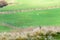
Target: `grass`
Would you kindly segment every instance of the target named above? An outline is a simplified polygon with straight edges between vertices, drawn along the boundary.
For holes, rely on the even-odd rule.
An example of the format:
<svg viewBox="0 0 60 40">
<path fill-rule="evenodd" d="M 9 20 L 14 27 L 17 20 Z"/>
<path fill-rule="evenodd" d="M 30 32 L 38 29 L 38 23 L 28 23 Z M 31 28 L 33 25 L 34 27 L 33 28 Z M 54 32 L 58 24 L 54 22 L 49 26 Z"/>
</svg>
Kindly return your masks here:
<svg viewBox="0 0 60 40">
<path fill-rule="evenodd" d="M 52 25 L 56 26 L 54 25 L 60 26 L 60 8 L 55 8 L 55 9 L 41 10 L 34 11 L 26 12 L 16 12 L 16 14 L 11 13 L 13 14 L 0 14 L 0 23 L 6 23 L 10 25 L 19 27 L 24 28 L 31 26 L 41 26 L 39 25 L 46 26 L 54 26 Z M 4 8 L 0 8 L 0 12 L 3 11 L 16 10 L 26 9 L 33 8 L 45 8 L 53 6 L 60 6 L 60 0 L 14 0 L 16 4 L 12 5 L 5 6 Z M 0 25 L 0 32 L 4 31 L 8 31 L 12 29 L 6 26 Z M 59 37 L 57 38 L 56 39 L 56 40 L 60 40 L 60 37 Z M 9 3 L 11 1 L 8 0 L 7 2 Z"/>
<path fill-rule="evenodd" d="M 45 25 L 45 26 L 50 25 L 60 25 L 60 8 L 56 8 L 56 9 L 42 10 L 40 10 L 28 12 L 16 12 L 16 14 L 11 13 L 13 14 L 0 14 L 0 22 L 8 23 L 8 24 L 19 27 L 25 27 L 23 26 L 29 27 L 27 26 L 32 26 Z"/>
<path fill-rule="evenodd" d="M 10 0 L 14 2 L 13 4 L 15 5 L 13 5 L 11 4 L 3 8 L 0 8 L 0 11 L 4 11 L 13 10 L 17 10 L 20 9 L 18 10 L 22 9 L 35 8 L 45 8 L 51 6 L 57 6 L 58 5 L 59 7 L 60 3 L 59 5 L 60 1 L 60 0 L 51 0 L 53 1 L 49 0 Z M 11 1 L 8 0 L 7 2 L 9 3 Z"/>
<path fill-rule="evenodd" d="M 0 25 L 0 32 L 5 31 L 7 31 L 12 30 L 12 29 L 6 26 Z"/>
<path fill-rule="evenodd" d="M 0 23 L 7 23 L 11 25 L 23 28 L 26 27 L 31 26 L 35 26 L 46 25 L 44 26 L 49 25 L 60 25 L 60 8 L 56 8 L 56 9 L 42 10 L 33 11 L 29 12 L 16 12 L 16 14 L 11 13 L 13 14 L 0 14 Z M 57 6 L 58 5 L 59 7 L 60 3 L 59 5 L 60 1 L 58 0 L 52 0 L 54 1 L 48 0 L 14 0 L 14 3 L 17 3 L 13 5 L 9 5 L 3 8 L 0 8 L 0 12 L 3 11 L 16 10 L 24 9 L 33 8 L 45 8 L 51 6 Z M 5 0 L 9 3 L 11 1 L 7 0 Z M 3 24 L 2 26 L 4 27 Z M 1 27 L 1 26 L 0 25 L 0 27 Z M 8 31 L 8 28 L 7 29 Z M 2 28 L 2 30 L 3 30 L 3 29 Z M 4 28 L 4 30 L 5 30 L 5 29 Z"/>
</svg>

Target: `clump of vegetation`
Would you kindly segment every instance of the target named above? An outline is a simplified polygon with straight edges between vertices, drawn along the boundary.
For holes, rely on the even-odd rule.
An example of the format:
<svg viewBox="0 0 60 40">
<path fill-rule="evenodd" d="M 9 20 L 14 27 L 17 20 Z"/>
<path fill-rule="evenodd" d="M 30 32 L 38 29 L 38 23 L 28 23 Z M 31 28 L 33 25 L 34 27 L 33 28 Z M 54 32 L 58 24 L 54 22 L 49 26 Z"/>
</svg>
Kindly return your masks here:
<svg viewBox="0 0 60 40">
<path fill-rule="evenodd" d="M 0 36 L 3 40 L 7 40 L 5 39 L 10 40 L 55 40 L 56 37 L 60 36 L 60 32 L 56 31 L 58 32 L 55 32 L 51 30 L 45 30 L 40 28 L 36 28 L 38 29 L 35 29 L 31 31 L 18 32 L 11 33 L 10 31 L 10 33 L 6 32 L 1 34 Z"/>
</svg>

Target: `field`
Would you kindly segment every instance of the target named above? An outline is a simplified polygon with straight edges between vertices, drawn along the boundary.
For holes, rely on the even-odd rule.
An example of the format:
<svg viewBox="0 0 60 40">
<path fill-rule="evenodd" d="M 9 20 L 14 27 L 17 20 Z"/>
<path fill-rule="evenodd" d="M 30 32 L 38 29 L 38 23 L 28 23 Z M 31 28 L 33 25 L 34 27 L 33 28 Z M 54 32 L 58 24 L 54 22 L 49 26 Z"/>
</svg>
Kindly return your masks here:
<svg viewBox="0 0 60 40">
<path fill-rule="evenodd" d="M 32 27 L 45 26 L 60 26 L 60 0 L 5 0 L 9 3 L 13 3 L 11 4 L 9 4 L 9 5 L 2 8 L 0 8 L 0 32 L 3 32 L 13 30 L 15 28 L 23 28 Z M 58 38 L 57 36 L 55 40 L 60 40 L 59 37 L 60 39 L 60 35 Z M 27 10 L 26 12 L 24 11 Z M 36 10 L 35 11 L 35 9 L 36 9 Z M 18 10 L 18 11 L 17 12 L 17 10 Z M 22 11 L 21 12 L 21 10 L 22 10 Z M 30 10 L 30 11 L 29 12 L 29 10 Z M 2 13 L 3 13 L 3 14 L 2 15 Z"/>
<path fill-rule="evenodd" d="M 24 27 L 33 26 L 52 26 L 50 25 L 55 26 L 55 25 L 58 26 L 56 25 L 60 26 L 60 8 L 54 8 L 56 9 L 43 10 L 39 10 L 27 12 L 16 12 L 14 15 L 13 13 L 9 14 L 0 14 L 0 23 L 8 24 L 14 26 L 24 28 Z M 5 27 L 4 26 L 4 28 L 5 28 Z"/>
<path fill-rule="evenodd" d="M 56 25 L 60 26 L 60 8 L 55 8 L 53 9 L 40 10 L 36 10 L 24 12 L 15 12 L 15 13 L 14 15 L 11 11 L 11 14 L 0 14 L 0 22 L 1 26 L 0 27 L 2 26 L 2 29 L 0 29 L 1 30 L 5 30 L 5 27 L 7 24 L 18 27 L 24 28 L 30 26 L 47 26 Z M 10 11 L 19 10 L 24 9 L 22 10 L 26 9 L 29 10 L 27 9 L 36 8 L 47 8 L 56 6 L 60 6 L 59 2 L 60 4 L 60 1 L 58 0 L 52 0 L 54 1 L 48 0 L 24 0 L 26 1 L 22 0 L 13 0 L 9 1 L 11 0 L 5 0 L 9 3 L 13 2 L 12 3 L 14 4 L 9 4 L 9 5 L 2 8 L 0 8 L 0 12 L 3 12 L 8 11 L 6 12 Z M 8 27 L 6 30 L 7 30 L 12 29 Z M 6 24 L 6 25 L 2 25 L 3 23 Z M 8 28 L 9 28 L 10 29 L 8 29 Z"/>
<path fill-rule="evenodd" d="M 3 8 L 0 8 L 0 11 L 5 10 L 3 11 L 13 10 L 17 10 L 20 9 L 18 10 L 22 9 L 35 8 L 41 8 L 46 7 L 44 8 L 51 6 L 60 6 L 59 2 L 60 4 L 60 0 L 51 0 L 53 1 L 49 0 L 5 0 L 9 3 L 13 3 L 11 4 L 10 4 L 7 6 Z"/>
</svg>

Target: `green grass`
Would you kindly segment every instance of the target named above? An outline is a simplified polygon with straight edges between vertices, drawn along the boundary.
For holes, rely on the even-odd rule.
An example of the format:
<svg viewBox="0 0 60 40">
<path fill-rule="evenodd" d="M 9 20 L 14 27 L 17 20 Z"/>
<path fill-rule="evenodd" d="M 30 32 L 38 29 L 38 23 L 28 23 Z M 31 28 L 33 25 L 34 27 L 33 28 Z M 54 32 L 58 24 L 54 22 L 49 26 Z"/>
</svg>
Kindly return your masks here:
<svg viewBox="0 0 60 40">
<path fill-rule="evenodd" d="M 11 13 L 13 14 L 0 14 L 0 23 L 7 23 L 11 25 L 23 28 L 26 27 L 31 26 L 35 26 L 46 25 L 44 26 L 49 25 L 60 25 L 60 8 L 56 8 L 56 9 L 42 10 L 37 11 L 39 10 L 35 11 L 27 12 L 16 12 L 16 14 Z M 17 2 L 14 2 L 18 4 L 13 5 L 9 5 L 3 8 L 0 8 L 0 12 L 3 11 L 16 10 L 24 9 L 33 8 L 45 8 L 51 6 L 55 6 L 59 5 L 60 6 L 59 2 L 60 4 L 60 1 L 58 0 L 14 0 Z M 2 26 L 4 27 L 3 24 Z M 9 2 L 8 0 L 7 2 Z M 1 26 L 0 25 L 0 27 L 1 27 Z M 8 28 L 7 29 L 8 31 Z M 3 30 L 3 29 L 2 28 L 2 30 Z M 5 30 L 5 29 L 4 28 L 4 30 Z"/>
<path fill-rule="evenodd" d="M 11 4 L 3 8 L 0 8 L 0 11 L 4 11 L 13 10 L 23 9 L 34 8 L 45 8 L 51 6 L 58 6 L 56 5 L 60 6 L 60 0 L 14 0 L 15 2 L 14 3 L 16 4 L 12 5 Z M 10 2 L 8 1 L 7 1 L 8 3 Z"/>
<path fill-rule="evenodd" d="M 60 8 L 56 8 L 56 9 L 42 10 L 40 10 L 28 12 L 16 12 L 16 14 L 11 13 L 13 14 L 0 14 L 0 22 L 8 23 L 8 24 L 19 27 L 25 27 L 26 25 L 26 27 L 30 26 L 34 26 L 45 25 L 45 26 L 50 25 L 60 25 Z"/>
<path fill-rule="evenodd" d="M 6 26 L 0 25 L 0 32 L 5 31 L 7 31 L 12 30 L 12 29 Z"/>
<path fill-rule="evenodd" d="M 0 23 L 5 23 L 10 25 L 19 27 L 24 28 L 31 26 L 38 26 L 43 25 L 41 26 L 46 26 L 59 25 L 60 27 L 60 8 L 55 8 L 55 9 L 41 10 L 34 11 L 26 12 L 16 12 L 16 14 L 10 13 L 12 14 L 0 14 Z M 16 10 L 24 9 L 35 8 L 46 8 L 50 6 L 58 6 L 56 5 L 60 6 L 60 0 L 15 0 L 16 2 L 16 4 L 14 5 L 9 5 L 3 8 L 0 8 L 0 12 L 3 11 Z M 0 25 L 0 32 L 4 31 L 8 31 L 12 29 L 6 26 Z M 57 38 L 56 39 L 56 40 L 60 40 L 60 37 L 59 37 Z M 7 2 L 9 2 L 8 0 Z"/>
</svg>

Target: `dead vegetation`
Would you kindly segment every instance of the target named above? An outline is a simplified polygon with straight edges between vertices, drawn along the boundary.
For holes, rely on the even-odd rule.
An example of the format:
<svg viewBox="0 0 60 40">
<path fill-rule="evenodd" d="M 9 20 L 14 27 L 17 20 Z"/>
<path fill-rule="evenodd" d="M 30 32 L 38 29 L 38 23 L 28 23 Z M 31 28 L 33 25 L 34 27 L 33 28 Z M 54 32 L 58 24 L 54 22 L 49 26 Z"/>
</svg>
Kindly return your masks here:
<svg viewBox="0 0 60 40">
<path fill-rule="evenodd" d="M 52 26 L 53 27 L 48 27 L 44 26 L 46 27 L 38 27 L 32 29 L 32 31 L 30 27 L 30 30 L 28 27 L 25 31 L 25 28 L 23 32 L 1 32 L 0 35 L 0 40 L 54 40 L 54 37 L 56 37 L 60 35 L 60 27 L 56 27 Z"/>
</svg>

